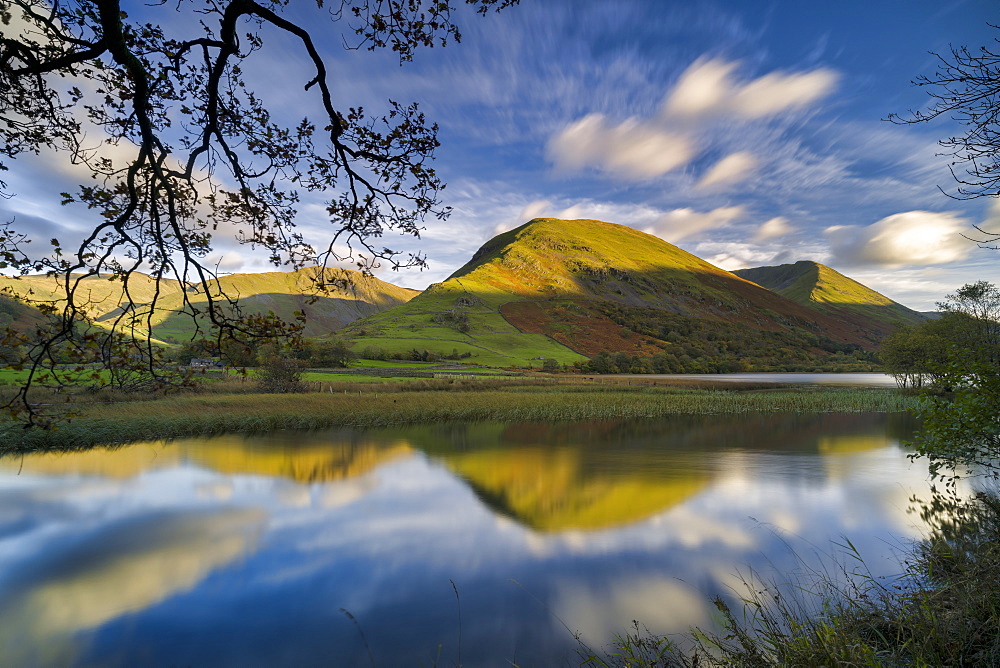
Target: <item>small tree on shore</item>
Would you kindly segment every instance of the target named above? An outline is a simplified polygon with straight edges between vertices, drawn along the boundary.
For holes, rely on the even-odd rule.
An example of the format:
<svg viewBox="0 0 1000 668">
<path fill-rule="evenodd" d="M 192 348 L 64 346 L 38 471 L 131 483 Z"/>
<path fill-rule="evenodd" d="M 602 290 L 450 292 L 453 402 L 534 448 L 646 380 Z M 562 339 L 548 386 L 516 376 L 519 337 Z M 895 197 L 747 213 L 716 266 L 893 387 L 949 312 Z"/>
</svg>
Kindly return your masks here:
<svg viewBox="0 0 1000 668">
<path fill-rule="evenodd" d="M 339 368 L 346 368 L 357 356 L 343 339 L 330 339 L 322 341 L 313 342 L 309 362 L 316 367 Z"/>
<path fill-rule="evenodd" d="M 947 313 L 938 321 L 932 321 L 916 329 L 946 331 L 948 345 L 943 361 L 932 363 L 925 361 L 934 371 L 935 383 L 940 392 L 924 398 L 919 412 L 924 421 L 924 430 L 916 440 L 917 456 L 928 457 L 932 474 L 954 481 L 966 471 L 1000 478 L 1000 290 L 988 282 L 982 281 L 963 286 L 938 305 Z"/>
<path fill-rule="evenodd" d="M 900 388 L 919 388 L 936 384 L 942 365 L 947 361 L 949 342 L 931 330 L 926 326 L 902 327 L 883 340 L 879 356 L 885 373 L 893 376 Z"/>
<path fill-rule="evenodd" d="M 271 393 L 290 393 L 303 391 L 302 375 L 305 364 L 303 360 L 296 359 L 287 354 L 278 344 L 271 342 L 262 346 L 258 354 L 258 361 L 259 365 L 257 375 L 258 387 L 262 392 Z"/>
</svg>

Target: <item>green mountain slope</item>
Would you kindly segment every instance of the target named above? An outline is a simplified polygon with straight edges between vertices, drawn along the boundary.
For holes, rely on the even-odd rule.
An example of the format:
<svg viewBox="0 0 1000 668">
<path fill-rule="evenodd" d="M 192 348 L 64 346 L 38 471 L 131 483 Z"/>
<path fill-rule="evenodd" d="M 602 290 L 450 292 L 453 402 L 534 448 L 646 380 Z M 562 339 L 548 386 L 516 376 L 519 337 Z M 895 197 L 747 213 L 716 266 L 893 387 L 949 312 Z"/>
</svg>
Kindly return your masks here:
<svg viewBox="0 0 1000 668">
<path fill-rule="evenodd" d="M 796 263 L 737 270 L 733 273 L 778 293 L 791 300 L 825 314 L 841 319 L 850 324 L 861 337 L 879 340 L 900 326 L 917 324 L 926 320 L 925 316 L 902 305 L 825 265 L 810 261 L 801 261 Z"/>
<path fill-rule="evenodd" d="M 236 300 L 245 313 L 273 313 L 289 321 L 297 310 L 306 313 L 306 336 L 322 336 L 355 320 L 407 301 L 419 293 L 353 271 L 327 268 L 321 276 L 318 268 L 305 268 L 294 272 L 271 272 L 255 274 L 234 274 L 221 277 L 215 285 L 213 297 L 223 292 Z M 86 313 L 99 326 L 110 327 L 123 312 L 122 304 L 130 302 L 137 313 L 142 313 L 159 289 L 159 307 L 152 317 L 150 334 L 154 339 L 183 341 L 191 338 L 195 331 L 195 323 L 188 314 L 181 312 L 184 290 L 196 307 L 207 302 L 204 292 L 193 286 L 185 286 L 174 280 L 162 280 L 158 287 L 153 279 L 142 274 L 135 274 L 130 282 L 128 296 L 123 293 L 122 283 L 102 277 L 87 277 L 80 282 L 76 294 Z M 18 277 L 0 277 L 0 288 L 24 301 L 60 308 L 64 302 L 62 291 L 56 280 L 46 275 Z M 319 277 L 329 286 L 326 292 L 317 293 L 313 285 Z"/>
<path fill-rule="evenodd" d="M 568 363 L 606 350 L 647 357 L 669 352 L 689 370 L 699 368 L 689 360 L 706 358 L 705 370 L 721 370 L 706 360 L 733 362 L 772 355 L 809 360 L 871 342 L 837 322 L 778 294 L 721 269 L 662 240 L 629 227 L 591 220 L 537 219 L 488 241 L 465 266 L 441 283 L 435 284 L 407 303 L 354 323 L 344 331 L 356 341 L 356 349 L 374 345 L 393 353 L 425 349 L 445 354 L 453 350 L 484 364 L 525 364 L 542 357 Z"/>
</svg>

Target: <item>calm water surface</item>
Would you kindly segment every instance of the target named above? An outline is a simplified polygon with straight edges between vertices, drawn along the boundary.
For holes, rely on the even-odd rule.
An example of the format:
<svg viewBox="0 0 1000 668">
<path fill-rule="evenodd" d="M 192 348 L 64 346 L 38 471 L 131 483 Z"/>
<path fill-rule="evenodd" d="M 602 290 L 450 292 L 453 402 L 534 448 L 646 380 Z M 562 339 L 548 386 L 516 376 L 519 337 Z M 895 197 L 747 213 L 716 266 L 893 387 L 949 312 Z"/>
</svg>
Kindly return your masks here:
<svg viewBox="0 0 1000 668">
<path fill-rule="evenodd" d="M 657 633 L 713 624 L 712 596 L 740 589 L 739 571 L 785 582 L 834 549 L 829 541 L 849 537 L 877 576 L 899 571 L 894 553 L 920 533 L 919 519 L 908 511 L 912 495 L 927 496 L 925 469 L 908 461 L 900 443 L 915 427 L 907 415 L 781 415 L 744 417 L 680 416 L 668 419 L 541 424 L 458 424 L 375 430 L 342 430 L 143 443 L 113 451 L 0 458 L 0 665 L 189 665 L 194 666 L 371 665 L 366 640 L 376 666 L 457 665 L 577 665 L 574 640 L 563 624 L 597 647 L 637 619 Z"/>
<path fill-rule="evenodd" d="M 726 374 L 621 374 L 618 376 L 650 381 L 658 379 L 701 379 L 713 381 L 763 383 L 800 384 L 826 386 L 887 387 L 898 387 L 895 379 L 891 375 L 880 373 L 732 373 Z"/>
</svg>

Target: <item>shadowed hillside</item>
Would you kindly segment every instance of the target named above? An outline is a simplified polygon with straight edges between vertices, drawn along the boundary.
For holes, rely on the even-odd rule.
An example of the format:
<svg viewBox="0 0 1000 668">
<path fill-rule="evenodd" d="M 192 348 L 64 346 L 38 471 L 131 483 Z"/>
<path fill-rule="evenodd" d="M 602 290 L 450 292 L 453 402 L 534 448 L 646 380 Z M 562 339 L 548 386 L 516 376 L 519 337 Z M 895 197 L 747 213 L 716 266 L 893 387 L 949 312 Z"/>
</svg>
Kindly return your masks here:
<svg viewBox="0 0 1000 668">
<path fill-rule="evenodd" d="M 853 327 L 858 336 L 876 342 L 900 326 L 917 324 L 926 320 L 925 316 L 902 305 L 825 265 L 810 261 L 801 261 L 797 263 L 737 270 L 733 273 L 773 291 L 795 302 L 845 321 Z"/>
<path fill-rule="evenodd" d="M 46 319 L 46 315 L 38 309 L 28 305 L 10 296 L 0 295 L 0 328 L 11 327 L 15 330 L 22 331 L 41 325 Z"/>
<path fill-rule="evenodd" d="M 604 351 L 648 357 L 663 353 L 674 356 L 686 371 L 700 368 L 689 361 L 704 358 L 703 370 L 723 370 L 709 360 L 727 360 L 727 364 L 753 359 L 767 369 L 769 356 L 785 364 L 815 361 L 845 350 L 873 347 L 873 336 L 724 270 L 659 239 L 626 226 L 590 220 L 537 219 L 488 241 L 465 266 L 411 301 L 349 326 L 345 332 L 355 339 L 357 351 L 369 345 L 400 354 L 413 349 L 470 354 L 472 361 L 487 364 L 524 364 L 543 357 L 566 363 Z"/>
</svg>

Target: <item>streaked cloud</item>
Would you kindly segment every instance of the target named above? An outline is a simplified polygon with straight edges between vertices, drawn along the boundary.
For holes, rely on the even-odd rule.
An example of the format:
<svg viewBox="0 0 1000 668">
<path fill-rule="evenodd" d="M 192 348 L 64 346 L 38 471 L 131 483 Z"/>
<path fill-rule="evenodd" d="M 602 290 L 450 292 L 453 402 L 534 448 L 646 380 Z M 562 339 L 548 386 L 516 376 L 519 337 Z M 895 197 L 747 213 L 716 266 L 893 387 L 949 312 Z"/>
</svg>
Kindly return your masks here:
<svg viewBox="0 0 1000 668">
<path fill-rule="evenodd" d="M 754 240 L 759 242 L 768 240 L 787 235 L 795 231 L 786 218 L 779 216 L 770 219 L 761 225 L 754 236 Z"/>
<path fill-rule="evenodd" d="M 591 113 L 569 124 L 552 136 L 547 145 L 547 156 L 557 169 L 576 170 L 592 167 L 616 176 L 638 180 L 653 178 L 688 164 L 713 143 L 709 126 L 713 117 L 725 116 L 740 124 L 808 106 L 835 90 L 838 74 L 832 70 L 820 69 L 799 73 L 774 72 L 741 84 L 732 75 L 740 63 L 716 59 L 701 59 L 688 67 L 664 99 L 659 117 L 645 119 L 633 116 L 616 125 L 603 114 Z M 729 185 L 745 179 L 757 165 L 757 159 L 746 149 L 731 152 L 708 171 L 697 185 L 701 187 Z"/>
<path fill-rule="evenodd" d="M 886 267 L 917 266 L 943 264 L 966 259 L 977 246 L 962 234 L 969 232 L 970 223 L 953 212 L 940 213 L 925 211 L 909 211 L 888 216 L 869 226 L 834 226 L 826 228 L 823 233 L 829 241 L 834 261 L 849 265 L 872 264 Z"/>
<path fill-rule="evenodd" d="M 749 152 L 741 151 L 726 156 L 713 166 L 702 178 L 695 187 L 706 188 L 723 185 L 727 185 L 741 181 L 748 177 L 758 164 L 756 158 Z"/>
<path fill-rule="evenodd" d="M 810 105 L 832 93 L 836 86 L 839 76 L 832 70 L 822 68 L 808 72 L 787 74 L 772 73 L 754 80 L 736 91 L 731 100 L 732 110 L 739 115 L 756 118 Z"/>
<path fill-rule="evenodd" d="M 683 72 L 674 88 L 664 99 L 663 110 L 665 114 L 675 116 L 694 116 L 720 109 L 732 95 L 733 87 L 729 77 L 736 64 L 714 59 L 702 60 L 697 61 Z"/>
<path fill-rule="evenodd" d="M 246 261 L 243 255 L 235 251 L 222 252 L 218 251 L 206 256 L 206 263 L 221 272 L 233 272 L 240 271 L 243 267 Z"/>
<path fill-rule="evenodd" d="M 670 211 L 658 219 L 646 231 L 672 243 L 695 236 L 708 230 L 724 227 L 738 219 L 743 215 L 745 209 L 741 206 L 731 206 L 718 208 L 705 212 L 700 212 L 690 208 L 681 208 Z"/>
<path fill-rule="evenodd" d="M 832 93 L 840 77 L 834 70 L 824 68 L 798 73 L 772 72 L 743 84 L 735 82 L 731 75 L 740 63 L 717 59 L 699 59 L 682 74 L 674 88 L 664 100 L 663 111 L 666 116 L 691 117 L 714 113 L 725 113 L 748 118 L 758 118 L 806 106 Z"/>
<path fill-rule="evenodd" d="M 537 200 L 529 203 L 522 209 L 518 217 L 518 221 L 526 222 L 536 218 L 542 217 L 552 206 L 548 200 Z M 516 226 L 521 223 L 515 223 L 508 226 L 499 223 L 496 228 L 496 232 L 500 233 Z M 500 228 L 505 226 L 505 230 Z"/>
<path fill-rule="evenodd" d="M 590 114 L 568 126 L 551 140 L 548 146 L 549 156 L 558 168 L 569 169 L 581 169 L 588 166 L 597 166 L 606 172 L 631 178 L 642 179 L 658 176 L 687 163 L 695 156 L 694 142 L 689 138 L 634 119 L 629 119 L 618 125 L 612 125 L 602 114 Z"/>
<path fill-rule="evenodd" d="M 775 249 L 753 244 L 738 242 L 700 242 L 694 249 L 695 254 L 718 267 L 730 271 L 744 268 L 782 264 L 810 257 L 809 253 L 803 254 L 785 248 Z"/>
<path fill-rule="evenodd" d="M 988 208 L 984 222 L 979 226 L 980 234 L 969 236 L 984 237 L 988 237 L 1000 234 L 1000 198 L 994 198 Z"/>
</svg>

